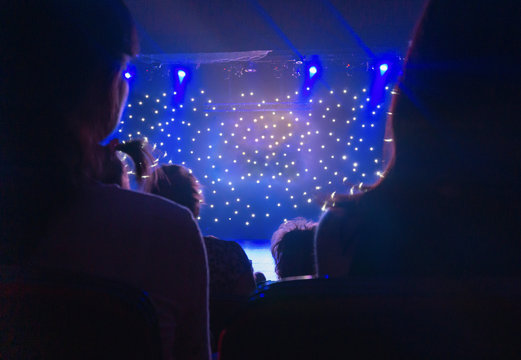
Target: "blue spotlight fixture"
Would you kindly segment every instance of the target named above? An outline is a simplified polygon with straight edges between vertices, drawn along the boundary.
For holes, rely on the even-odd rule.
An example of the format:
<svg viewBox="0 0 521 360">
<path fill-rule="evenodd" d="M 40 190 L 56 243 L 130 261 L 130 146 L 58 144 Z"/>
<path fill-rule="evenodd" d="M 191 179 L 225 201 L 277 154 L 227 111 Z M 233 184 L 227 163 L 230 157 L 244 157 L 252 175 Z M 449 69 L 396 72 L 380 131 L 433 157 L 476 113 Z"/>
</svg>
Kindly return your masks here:
<svg viewBox="0 0 521 360">
<path fill-rule="evenodd" d="M 389 86 L 393 86 L 395 82 L 396 82 L 400 72 L 400 65 L 401 61 L 400 57 L 394 54 L 388 53 L 379 56 L 374 59 L 371 66 L 372 72 L 372 83 L 370 93 L 370 100 L 368 110 L 371 111 L 379 105 L 387 101 L 385 87 Z"/>
<path fill-rule="evenodd" d="M 318 56 L 314 54 L 309 61 L 304 61 L 304 80 L 301 93 L 304 97 L 308 97 L 310 95 L 314 85 L 320 79 L 322 75 L 322 66 Z"/>
<path fill-rule="evenodd" d="M 382 63 L 379 67 L 381 77 L 382 76 L 384 76 L 384 74 L 388 71 L 389 67 L 387 63 Z"/>
<path fill-rule="evenodd" d="M 181 69 L 180 69 L 177 71 L 177 75 L 179 80 L 179 84 L 182 84 L 187 74 L 186 74 L 185 70 Z"/>
<path fill-rule="evenodd" d="M 127 66 L 127 68 L 123 71 L 122 76 L 128 81 L 129 81 L 133 80 L 136 74 L 136 67 L 133 65 L 129 63 Z"/>
<path fill-rule="evenodd" d="M 309 72 L 309 78 L 311 79 L 316 75 L 318 71 L 316 66 L 312 65 L 314 66 L 310 66 L 308 70 Z"/>
<path fill-rule="evenodd" d="M 183 103 L 187 86 L 191 79 L 191 75 L 192 73 L 188 67 L 180 65 L 173 65 L 170 70 L 173 92 L 172 105 L 175 106 Z"/>
</svg>

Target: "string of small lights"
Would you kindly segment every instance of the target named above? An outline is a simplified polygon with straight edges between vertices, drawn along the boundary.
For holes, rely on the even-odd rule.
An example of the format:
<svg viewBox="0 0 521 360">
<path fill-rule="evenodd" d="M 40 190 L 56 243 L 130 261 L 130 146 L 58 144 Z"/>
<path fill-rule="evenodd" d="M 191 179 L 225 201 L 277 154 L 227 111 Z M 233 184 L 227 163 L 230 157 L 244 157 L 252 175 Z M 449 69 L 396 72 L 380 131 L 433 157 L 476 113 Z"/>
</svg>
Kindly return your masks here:
<svg viewBox="0 0 521 360">
<path fill-rule="evenodd" d="M 200 181 L 206 199 L 199 220 L 203 233 L 211 233 L 224 238 L 247 239 L 269 238 L 273 230 L 283 221 L 299 216 L 317 219 L 323 205 L 317 201 L 323 194 L 348 193 L 354 185 L 371 184 L 382 176 L 381 151 L 386 112 L 386 103 L 371 108 L 368 88 L 351 89 L 348 85 L 334 89 L 316 89 L 310 97 L 303 99 L 298 90 L 273 96 L 259 96 L 254 90 L 240 91 L 233 95 L 225 102 L 215 100 L 207 90 L 198 89 L 187 95 L 182 103 L 172 103 L 173 91 L 138 93 L 129 101 L 118 132 L 121 139 L 146 138 L 159 156 L 156 164 L 181 164 L 189 168 Z M 390 94 L 390 85 L 384 89 Z"/>
</svg>

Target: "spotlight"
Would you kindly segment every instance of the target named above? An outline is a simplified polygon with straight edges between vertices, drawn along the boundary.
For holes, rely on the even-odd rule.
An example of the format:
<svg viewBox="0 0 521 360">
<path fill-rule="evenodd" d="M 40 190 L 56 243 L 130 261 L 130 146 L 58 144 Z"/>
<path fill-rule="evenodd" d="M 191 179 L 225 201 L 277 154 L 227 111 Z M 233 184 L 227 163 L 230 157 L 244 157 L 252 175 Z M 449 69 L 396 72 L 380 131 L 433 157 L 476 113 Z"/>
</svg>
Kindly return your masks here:
<svg viewBox="0 0 521 360">
<path fill-rule="evenodd" d="M 311 91 L 315 83 L 321 78 L 322 74 L 322 68 L 321 63 L 317 55 L 313 55 L 310 60 L 306 61 L 305 63 L 303 75 L 304 75 L 304 82 L 302 88 L 302 93 L 301 91 L 302 96 L 307 97 L 311 95 Z"/>
<path fill-rule="evenodd" d="M 126 69 L 123 71 L 122 75 L 125 79 L 129 81 L 133 79 L 136 73 L 136 69 L 134 65 L 130 64 L 128 64 Z"/>
<path fill-rule="evenodd" d="M 318 71 L 316 66 L 312 65 L 314 66 L 310 66 L 308 70 L 309 72 L 309 76 L 311 80 L 315 75 L 316 75 Z"/>
<path fill-rule="evenodd" d="M 395 83 L 399 75 L 400 69 L 400 59 L 398 56 L 391 53 L 383 54 L 374 59 L 370 67 L 373 73 L 372 75 L 373 79 L 369 95 L 370 100 L 367 108 L 369 112 L 374 111 L 378 105 L 382 104 L 388 100 L 388 94 L 385 90 L 389 85 Z"/>
<path fill-rule="evenodd" d="M 191 79 L 192 72 L 188 67 L 182 66 L 173 66 L 170 70 L 170 74 L 174 91 L 173 92 L 172 105 L 178 105 L 183 103 L 186 90 L 189 83 Z"/>
<path fill-rule="evenodd" d="M 384 63 L 379 66 L 380 74 L 381 76 L 385 76 L 383 75 L 388 71 L 389 67 L 387 63 Z"/>
<path fill-rule="evenodd" d="M 182 84 L 184 79 L 185 79 L 186 75 L 187 75 L 185 71 L 181 69 L 180 68 L 177 72 L 177 75 L 179 80 L 179 84 Z"/>
</svg>

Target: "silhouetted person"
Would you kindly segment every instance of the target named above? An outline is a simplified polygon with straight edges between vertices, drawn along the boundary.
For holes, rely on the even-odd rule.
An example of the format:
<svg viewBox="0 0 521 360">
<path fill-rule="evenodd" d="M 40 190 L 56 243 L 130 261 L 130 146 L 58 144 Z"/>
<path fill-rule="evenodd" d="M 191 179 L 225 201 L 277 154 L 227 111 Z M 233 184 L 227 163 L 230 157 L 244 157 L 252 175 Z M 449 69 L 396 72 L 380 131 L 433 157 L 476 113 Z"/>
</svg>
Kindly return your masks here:
<svg viewBox="0 0 521 360">
<path fill-rule="evenodd" d="M 213 352 L 217 352 L 217 343 L 220 334 L 229 321 L 244 304 L 247 298 L 255 288 L 255 282 L 251 265 L 246 253 L 237 242 L 221 240 L 213 236 L 204 236 L 209 270 L 210 305 L 211 347 Z M 155 170 L 146 183 L 145 190 L 153 194 L 164 197 L 188 208 L 196 219 L 199 215 L 201 204 L 204 200 L 199 182 L 188 168 L 178 165 L 163 165 Z"/>
<path fill-rule="evenodd" d="M 273 235 L 271 241 L 271 252 L 275 262 L 275 271 L 279 279 L 298 276 L 315 275 L 315 262 L 313 250 L 313 245 L 316 226 L 318 224 L 303 218 L 295 218 L 297 219 L 287 221 L 281 224 L 278 229 Z"/>
<path fill-rule="evenodd" d="M 357 233 L 359 222 L 351 216 L 351 218 L 347 211 L 341 207 L 333 207 L 326 212 L 322 217 L 317 228 L 316 235 L 316 242 L 317 246 L 316 255 L 316 263 L 319 270 L 319 275 L 335 278 L 344 278 L 348 276 L 350 269 L 356 244 L 358 240 Z"/>
<path fill-rule="evenodd" d="M 354 276 L 446 277 L 455 278 L 495 276 L 514 277 L 521 275 L 521 150 L 519 138 L 521 132 L 520 71 L 521 56 L 520 37 L 521 3 L 512 1 L 455 2 L 447 0 L 434 0 L 429 3 L 416 31 L 406 62 L 403 75 L 391 108 L 386 131 L 384 179 L 378 185 L 353 199 L 337 197 L 335 206 L 343 209 L 346 221 L 355 221 L 352 232 L 357 239 L 350 274 Z M 323 258 L 324 243 L 317 241 L 318 275 L 327 275 L 327 259 Z M 335 210 L 331 210 L 322 220 L 327 221 Z M 350 243 L 336 244 L 348 249 Z"/>
<path fill-rule="evenodd" d="M 261 272 L 255 272 L 254 275 L 256 285 L 262 284 L 263 283 L 267 281 L 266 276 Z"/>
<path fill-rule="evenodd" d="M 198 227 L 187 210 L 169 201 L 97 182 L 102 164 L 96 150 L 99 143 L 111 133 L 118 123 L 127 98 L 128 84 L 123 75 L 129 61 L 138 51 L 136 32 L 131 16 L 121 0 L 26 0 L 1 2 L 0 61 L 0 263 L 20 267 L 35 266 L 89 274 L 122 282 L 147 291 L 157 310 L 163 345 L 164 358 L 209 359 L 208 304 L 208 285 L 205 249 Z"/>
<path fill-rule="evenodd" d="M 213 236 L 205 236 L 204 240 L 206 245 L 210 277 L 210 296 L 213 297 L 234 295 L 239 296 L 249 296 L 255 287 L 252 267 L 247 256 L 242 248 L 237 242 L 221 240 Z M 163 165 L 154 171 L 146 186 L 146 191 L 164 197 L 188 208 L 196 219 L 199 215 L 201 203 L 203 202 L 203 195 L 198 181 L 188 168 L 178 165 Z"/>
</svg>

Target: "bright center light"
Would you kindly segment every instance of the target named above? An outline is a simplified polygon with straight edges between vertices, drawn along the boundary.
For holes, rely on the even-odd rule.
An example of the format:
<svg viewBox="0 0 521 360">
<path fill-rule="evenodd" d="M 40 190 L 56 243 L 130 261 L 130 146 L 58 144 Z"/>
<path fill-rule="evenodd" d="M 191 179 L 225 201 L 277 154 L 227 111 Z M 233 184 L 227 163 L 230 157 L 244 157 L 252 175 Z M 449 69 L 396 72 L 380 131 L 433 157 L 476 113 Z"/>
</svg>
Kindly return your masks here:
<svg viewBox="0 0 521 360">
<path fill-rule="evenodd" d="M 379 66 L 381 76 L 382 76 L 387 72 L 389 67 L 388 68 L 388 64 L 384 63 L 380 65 L 380 68 Z"/>
<path fill-rule="evenodd" d="M 184 79 L 186 76 L 186 72 L 183 70 L 178 70 L 177 74 L 179 79 L 179 83 L 182 83 Z"/>
<path fill-rule="evenodd" d="M 129 72 L 125 72 L 124 75 L 125 78 L 128 79 L 132 78 L 132 74 Z"/>
<path fill-rule="evenodd" d="M 318 71 L 316 67 L 317 66 L 312 66 L 309 68 L 309 72 L 310 78 L 313 78 L 316 74 Z"/>
</svg>

